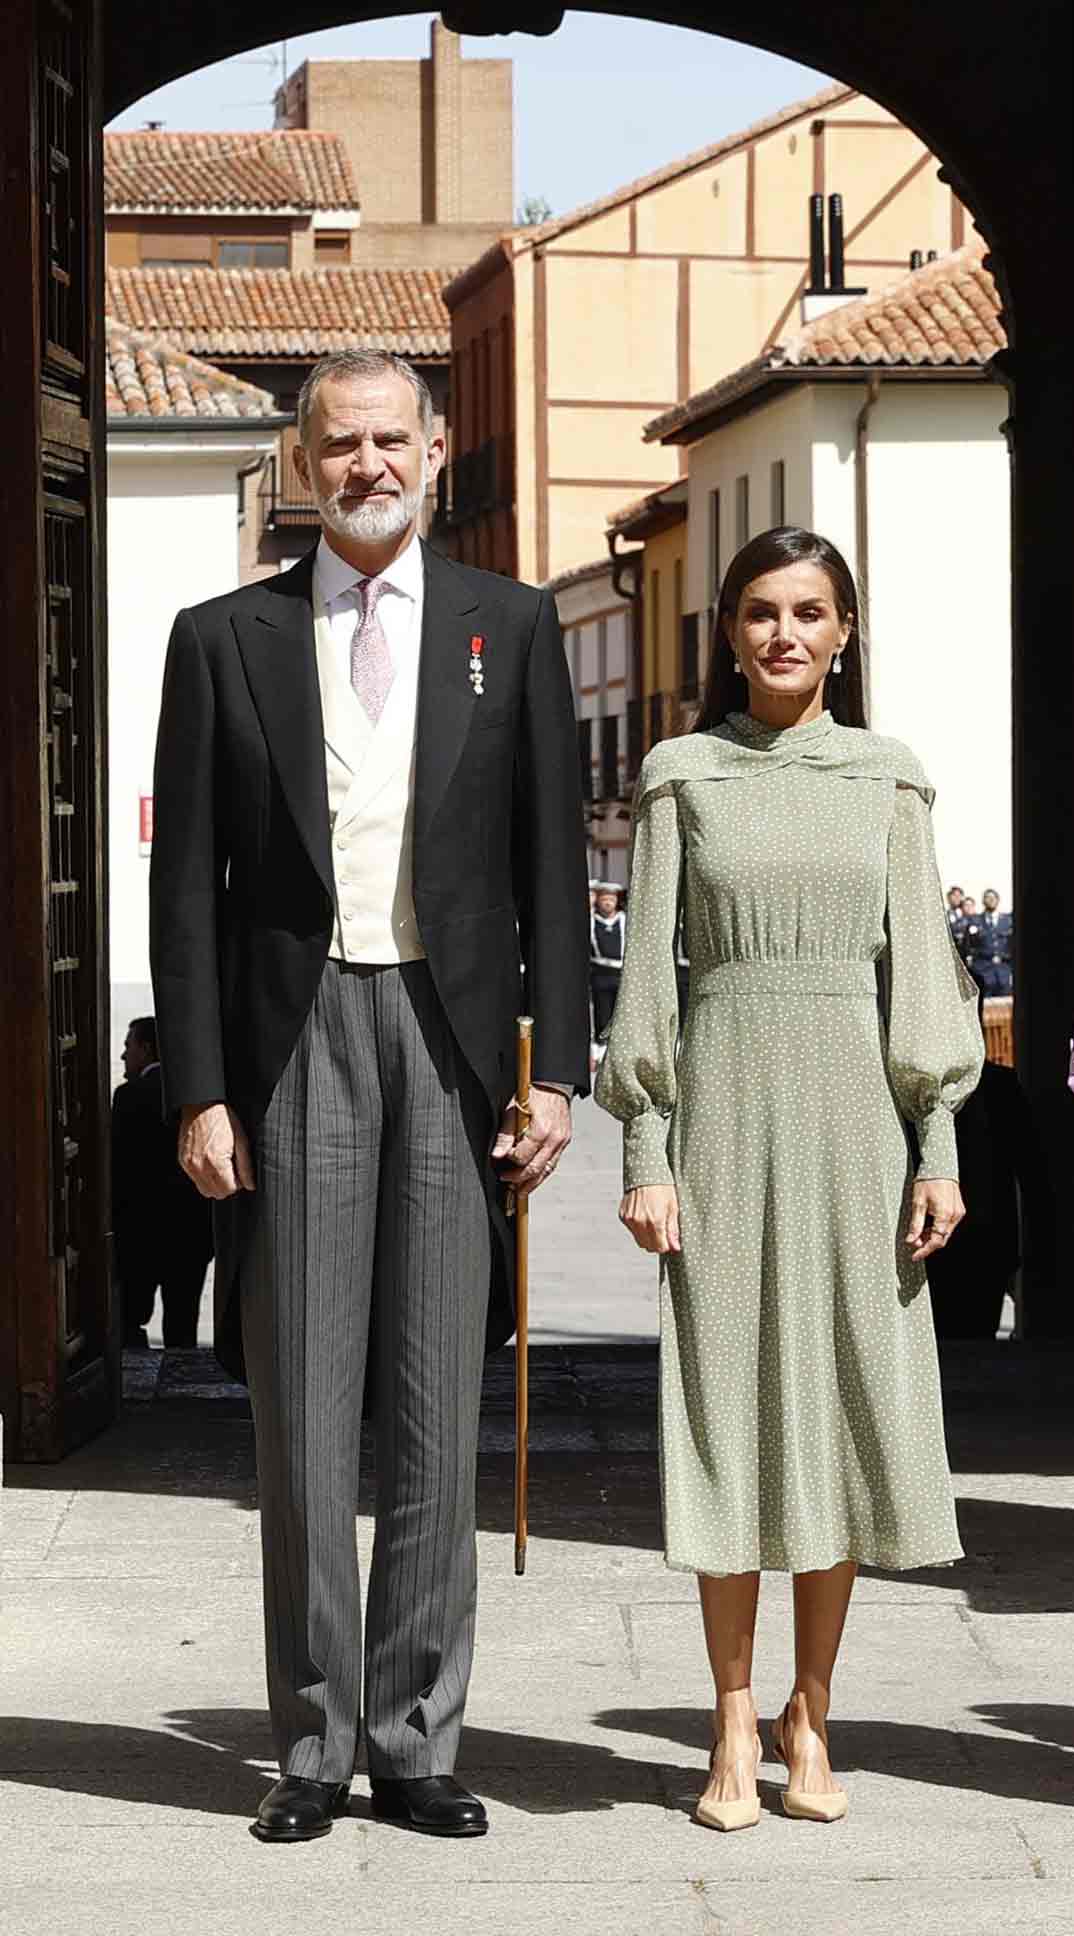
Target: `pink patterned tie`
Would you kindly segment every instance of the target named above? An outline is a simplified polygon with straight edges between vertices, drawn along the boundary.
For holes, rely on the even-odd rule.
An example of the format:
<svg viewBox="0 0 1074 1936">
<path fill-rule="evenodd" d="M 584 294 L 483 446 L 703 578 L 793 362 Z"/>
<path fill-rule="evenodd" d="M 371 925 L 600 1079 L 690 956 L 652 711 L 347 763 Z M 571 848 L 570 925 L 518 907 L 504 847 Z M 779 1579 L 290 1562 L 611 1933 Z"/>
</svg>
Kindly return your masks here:
<svg viewBox="0 0 1074 1936">
<path fill-rule="evenodd" d="M 377 611 L 380 597 L 388 587 L 382 578 L 369 578 L 353 586 L 353 594 L 359 604 L 359 612 L 351 643 L 351 683 L 357 697 L 374 725 L 379 720 L 392 684 L 394 672 L 390 651 Z"/>
</svg>

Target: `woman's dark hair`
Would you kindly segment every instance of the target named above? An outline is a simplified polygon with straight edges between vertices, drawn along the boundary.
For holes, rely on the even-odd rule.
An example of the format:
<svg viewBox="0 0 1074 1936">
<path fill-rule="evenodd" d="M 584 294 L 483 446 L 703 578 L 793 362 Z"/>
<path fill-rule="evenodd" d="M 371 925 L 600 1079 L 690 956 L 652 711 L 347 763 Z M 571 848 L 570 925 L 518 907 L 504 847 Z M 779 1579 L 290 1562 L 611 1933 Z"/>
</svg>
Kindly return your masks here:
<svg viewBox="0 0 1074 1936">
<path fill-rule="evenodd" d="M 707 730 L 721 723 L 729 713 L 748 711 L 748 685 L 744 675 L 736 671 L 728 628 L 735 616 L 745 587 L 763 575 L 799 563 L 815 564 L 824 570 L 830 581 L 840 621 L 851 618 L 851 629 L 842 653 L 842 672 L 827 676 L 824 699 L 835 720 L 844 725 L 866 727 L 862 655 L 857 592 L 852 574 L 840 552 L 827 539 L 798 526 L 780 526 L 758 535 L 739 550 L 724 576 L 714 621 L 709 664 L 700 708 L 693 730 Z"/>
</svg>

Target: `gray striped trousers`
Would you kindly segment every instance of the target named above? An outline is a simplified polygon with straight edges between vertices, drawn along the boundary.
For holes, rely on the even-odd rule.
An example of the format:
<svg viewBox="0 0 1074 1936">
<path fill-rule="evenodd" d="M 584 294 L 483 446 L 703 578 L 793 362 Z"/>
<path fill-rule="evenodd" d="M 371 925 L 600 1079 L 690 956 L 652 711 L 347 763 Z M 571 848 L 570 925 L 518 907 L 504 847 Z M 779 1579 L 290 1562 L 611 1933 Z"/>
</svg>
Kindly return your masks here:
<svg viewBox="0 0 1074 1936">
<path fill-rule="evenodd" d="M 475 1505 L 476 1451 L 490 1264 L 490 1233 L 484 1187 L 488 1107 L 452 1036 L 425 962 L 370 969 L 329 960 L 313 1010 L 273 1097 L 257 1140 L 254 1229 L 242 1272 L 242 1325 L 255 1428 L 262 1541 L 269 1701 L 282 1772 L 328 1782 L 346 1782 L 353 1772 L 363 1713 L 362 1613 L 355 1533 L 362 1403 L 368 1356 L 374 1355 L 376 1522 L 364 1635 L 364 1727 L 370 1773 L 410 1778 L 453 1771 L 472 1659 L 476 1596 Z"/>
</svg>

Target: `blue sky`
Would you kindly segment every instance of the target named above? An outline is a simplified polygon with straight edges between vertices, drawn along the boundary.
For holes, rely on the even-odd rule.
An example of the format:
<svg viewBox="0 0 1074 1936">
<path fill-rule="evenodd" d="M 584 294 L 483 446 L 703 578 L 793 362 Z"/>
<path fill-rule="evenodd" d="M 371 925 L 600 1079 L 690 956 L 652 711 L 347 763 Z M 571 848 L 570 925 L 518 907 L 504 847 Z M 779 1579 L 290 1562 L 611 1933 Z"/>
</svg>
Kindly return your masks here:
<svg viewBox="0 0 1074 1936">
<path fill-rule="evenodd" d="M 557 214 L 612 190 L 635 177 L 736 130 L 790 102 L 818 91 L 829 77 L 766 52 L 712 36 L 624 18 L 578 13 L 569 13 L 559 33 L 543 39 L 522 35 L 463 40 L 467 57 L 511 57 L 515 65 L 516 143 L 516 197 L 543 196 Z M 161 119 L 168 128 L 255 129 L 272 125 L 271 99 L 281 72 L 281 48 L 277 45 L 197 71 L 144 98 L 115 119 L 112 128 L 137 128 L 149 119 Z M 401 17 L 302 36 L 285 44 L 288 71 L 305 59 L 336 56 L 414 58 L 427 53 L 431 14 Z"/>
</svg>

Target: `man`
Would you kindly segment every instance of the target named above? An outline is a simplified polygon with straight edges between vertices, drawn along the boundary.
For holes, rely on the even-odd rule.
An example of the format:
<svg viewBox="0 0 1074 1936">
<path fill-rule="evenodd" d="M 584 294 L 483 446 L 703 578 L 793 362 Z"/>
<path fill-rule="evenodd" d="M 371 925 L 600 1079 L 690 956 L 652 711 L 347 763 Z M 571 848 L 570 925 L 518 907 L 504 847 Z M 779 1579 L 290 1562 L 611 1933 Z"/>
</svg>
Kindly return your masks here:
<svg viewBox="0 0 1074 1936">
<path fill-rule="evenodd" d="M 952 927 L 952 934 L 957 950 L 967 964 L 974 956 L 978 950 L 980 928 L 975 898 L 964 894 L 960 905 L 959 917 Z"/>
<path fill-rule="evenodd" d="M 977 932 L 972 954 L 967 954 L 967 965 L 978 981 L 986 996 L 1006 996 L 1012 993 L 1013 965 L 1013 915 L 1000 911 L 1000 897 L 995 889 L 989 888 L 983 894 L 983 911 L 976 921 Z"/>
<path fill-rule="evenodd" d="M 249 1376 L 257 1442 L 269 1693 L 282 1777 L 262 1803 L 254 1830 L 267 1841 L 324 1835 L 346 1807 L 362 1709 L 361 1610 L 355 1543 L 359 1431 L 368 1355 L 374 1382 L 377 1482 L 376 1529 L 365 1628 L 364 1729 L 375 1814 L 447 1836 L 485 1832 L 483 1805 L 452 1778 L 472 1657 L 476 1583 L 474 1490 L 482 1353 L 513 1330 L 504 1185 L 490 1158 L 527 1194 L 553 1170 L 570 1137 L 570 1093 L 587 1088 L 585 850 L 576 739 L 566 658 L 551 596 L 439 558 L 416 535 L 428 485 L 444 461 L 427 386 L 410 366 L 377 352 L 338 352 L 315 366 L 299 398 L 297 468 L 319 508 L 321 541 L 294 569 L 178 616 L 169 650 L 158 751 L 151 903 L 154 971 L 167 1106 L 179 1111 L 182 1164 L 217 1208 L 217 1355 Z M 516 1142 L 511 1103 L 522 963 L 536 1032 L 532 1129 Z"/>
<path fill-rule="evenodd" d="M 949 925 L 953 931 L 961 917 L 963 891 L 959 885 L 952 885 L 947 892 L 947 919 Z"/>
<path fill-rule="evenodd" d="M 1017 1270 L 1023 1261 L 1049 1274 L 1054 1268 L 1050 1237 L 1055 1221 L 1048 1188 L 1048 1166 L 1031 1110 L 1014 1069 L 986 1059 L 978 1086 L 954 1118 L 961 1184 L 969 1214 L 950 1246 L 929 1259 L 929 1290 L 938 1337 L 994 1339 L 1000 1326 L 1005 1295 L 1014 1294 Z M 983 1029 L 984 989 L 979 982 L 979 1013 Z"/>
<path fill-rule="evenodd" d="M 601 881 L 597 884 L 593 895 L 590 922 L 590 989 L 592 1008 L 592 1024 L 596 1055 L 603 1054 L 602 1038 L 611 1021 L 621 978 L 625 945 L 625 916 L 620 907 L 621 888 L 618 883 Z"/>
<path fill-rule="evenodd" d="M 191 1348 L 197 1344 L 198 1313 L 207 1265 L 213 1251 L 209 1207 L 177 1164 L 174 1132 L 164 1122 L 155 1018 L 137 1017 L 129 1025 L 121 1058 L 126 1076 L 112 1100 L 112 1202 L 115 1265 L 121 1300 L 124 1349 L 148 1349 L 147 1326 L 152 1316 L 158 1284 L 162 1295 L 164 1345 L 169 1348 Z"/>
</svg>

